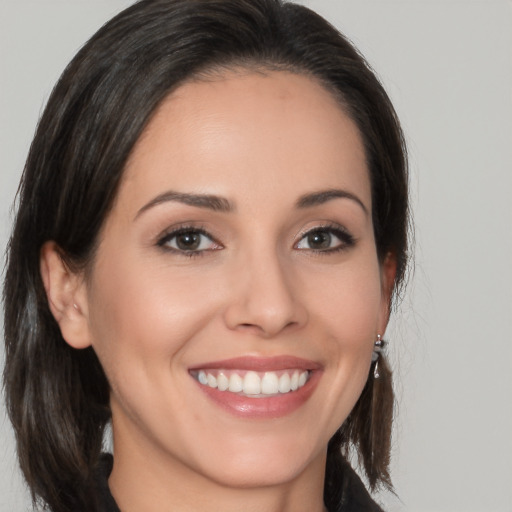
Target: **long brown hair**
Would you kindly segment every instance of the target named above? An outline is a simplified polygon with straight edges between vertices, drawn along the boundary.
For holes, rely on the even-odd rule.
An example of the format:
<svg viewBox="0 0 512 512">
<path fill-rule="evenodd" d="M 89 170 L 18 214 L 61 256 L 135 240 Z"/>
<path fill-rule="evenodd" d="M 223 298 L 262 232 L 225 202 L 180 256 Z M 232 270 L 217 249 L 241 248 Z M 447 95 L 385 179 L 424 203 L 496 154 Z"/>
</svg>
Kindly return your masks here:
<svg viewBox="0 0 512 512">
<path fill-rule="evenodd" d="M 19 193 L 17 215 L 9 244 L 4 293 L 6 360 L 4 378 L 7 407 L 16 435 L 20 465 L 35 501 L 40 500 L 55 512 L 95 510 L 93 474 L 100 454 L 105 427 L 110 418 L 108 381 L 92 348 L 76 351 L 66 344 L 49 309 L 39 270 L 39 251 L 46 241 L 55 240 L 71 268 L 82 268 L 92 260 L 101 227 L 112 206 L 126 162 L 136 141 L 163 99 L 184 81 L 213 69 L 240 66 L 254 68 L 290 70 L 315 77 L 339 99 L 341 105 L 358 126 L 364 142 L 372 186 L 373 222 L 378 255 L 381 260 L 391 251 L 397 260 L 396 290 L 402 282 L 407 262 L 408 196 L 406 155 L 401 129 L 390 100 L 369 66 L 347 39 L 321 17 L 305 7 L 276 0 L 140 0 L 110 21 L 89 40 L 67 67 L 53 91 L 41 119 L 26 162 Z M 380 360 L 380 379 L 374 383 L 371 367 L 368 383 L 350 416 L 330 442 L 327 473 L 332 476 L 332 470 L 351 446 L 359 455 L 372 489 L 381 484 L 392 486 L 388 470 L 393 401 L 390 369 Z M 326 483 L 326 503 L 333 500 L 331 487 Z"/>
</svg>

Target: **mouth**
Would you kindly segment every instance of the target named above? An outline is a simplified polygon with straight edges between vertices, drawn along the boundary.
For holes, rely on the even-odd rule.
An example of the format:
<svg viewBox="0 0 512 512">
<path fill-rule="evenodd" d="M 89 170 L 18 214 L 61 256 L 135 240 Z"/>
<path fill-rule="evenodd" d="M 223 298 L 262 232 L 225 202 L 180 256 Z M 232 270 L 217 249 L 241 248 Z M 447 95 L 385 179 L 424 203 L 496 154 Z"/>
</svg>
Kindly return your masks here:
<svg viewBox="0 0 512 512">
<path fill-rule="evenodd" d="M 289 414 L 304 404 L 313 392 L 320 377 L 322 368 L 318 363 L 290 356 L 281 356 L 272 358 L 252 357 L 244 357 L 206 363 L 188 370 L 197 383 L 201 391 L 215 403 L 237 416 L 250 417 L 266 417 L 273 418 Z"/>
<path fill-rule="evenodd" d="M 257 372 L 238 369 L 234 370 L 220 369 L 222 370 L 210 369 L 202 369 L 198 371 L 191 372 L 191 374 L 201 385 L 216 389 L 222 392 L 235 393 L 239 395 L 254 398 L 260 398 L 285 394 L 297 391 L 305 385 L 309 379 L 311 374 L 310 370 L 293 369 L 274 371 Z"/>
</svg>

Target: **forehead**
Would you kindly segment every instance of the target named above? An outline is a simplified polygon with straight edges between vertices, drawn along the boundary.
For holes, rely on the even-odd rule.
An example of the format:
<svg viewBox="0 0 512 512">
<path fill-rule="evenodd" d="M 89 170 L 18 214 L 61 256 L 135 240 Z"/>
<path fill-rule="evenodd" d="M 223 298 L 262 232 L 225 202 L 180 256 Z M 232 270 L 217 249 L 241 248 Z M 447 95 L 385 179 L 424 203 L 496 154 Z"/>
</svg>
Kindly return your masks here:
<svg viewBox="0 0 512 512">
<path fill-rule="evenodd" d="M 235 191 L 253 195 L 282 187 L 292 195 L 306 193 L 312 188 L 346 187 L 359 189 L 370 206 L 368 173 L 363 145 L 357 126 L 346 114 L 337 98 L 316 80 L 306 76 L 282 71 L 257 72 L 241 70 L 235 70 L 208 79 L 188 82 L 179 87 L 164 100 L 136 144 L 126 167 L 122 186 L 140 195 L 150 195 L 163 187 L 196 192 L 216 193 L 228 196 Z"/>
</svg>

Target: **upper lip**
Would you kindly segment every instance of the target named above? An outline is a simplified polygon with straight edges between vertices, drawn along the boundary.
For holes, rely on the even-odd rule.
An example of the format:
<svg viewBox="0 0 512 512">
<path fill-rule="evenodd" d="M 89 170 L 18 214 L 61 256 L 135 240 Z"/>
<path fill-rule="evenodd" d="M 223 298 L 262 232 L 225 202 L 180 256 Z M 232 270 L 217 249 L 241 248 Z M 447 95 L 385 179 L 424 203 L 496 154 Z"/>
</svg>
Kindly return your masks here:
<svg viewBox="0 0 512 512">
<path fill-rule="evenodd" d="M 190 371 L 204 369 L 235 369 L 251 371 L 274 371 L 290 369 L 315 370 L 321 369 L 322 365 L 313 361 L 289 355 L 283 355 L 279 356 L 268 357 L 256 356 L 245 356 L 227 359 L 208 362 L 190 368 Z"/>
</svg>

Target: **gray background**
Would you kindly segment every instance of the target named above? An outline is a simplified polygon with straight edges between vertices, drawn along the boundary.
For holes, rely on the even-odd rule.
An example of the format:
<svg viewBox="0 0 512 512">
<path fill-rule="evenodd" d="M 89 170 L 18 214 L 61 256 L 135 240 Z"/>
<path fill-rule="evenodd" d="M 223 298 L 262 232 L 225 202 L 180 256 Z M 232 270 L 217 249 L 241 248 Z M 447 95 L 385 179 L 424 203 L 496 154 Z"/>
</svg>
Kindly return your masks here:
<svg viewBox="0 0 512 512">
<path fill-rule="evenodd" d="M 512 1 L 506 0 L 313 0 L 304 2 L 328 18 L 354 41 L 377 71 L 396 105 L 407 135 L 411 157 L 412 193 L 416 227 L 416 269 L 405 300 L 387 332 L 398 379 L 399 415 L 395 428 L 393 474 L 400 501 L 390 496 L 382 496 L 389 512 L 512 512 L 512 346 L 512 203 Z M 10 207 L 38 116 L 55 80 L 82 43 L 112 15 L 132 2 L 125 0 L 0 0 L 0 250 L 5 247 L 12 218 Z M 28 510 L 27 494 L 16 467 L 12 434 L 3 407 L 0 411 L 0 512 Z"/>
</svg>

